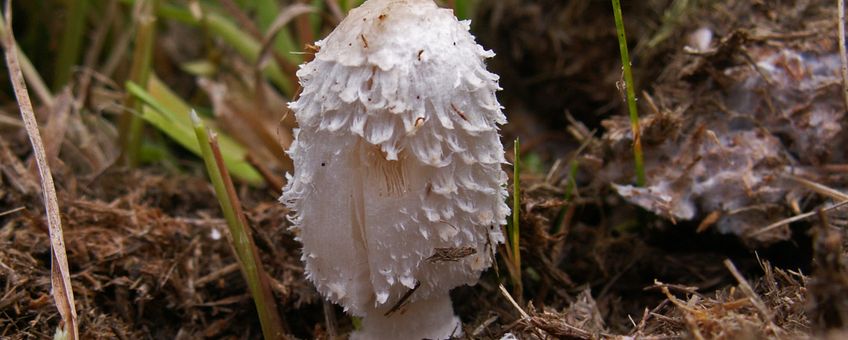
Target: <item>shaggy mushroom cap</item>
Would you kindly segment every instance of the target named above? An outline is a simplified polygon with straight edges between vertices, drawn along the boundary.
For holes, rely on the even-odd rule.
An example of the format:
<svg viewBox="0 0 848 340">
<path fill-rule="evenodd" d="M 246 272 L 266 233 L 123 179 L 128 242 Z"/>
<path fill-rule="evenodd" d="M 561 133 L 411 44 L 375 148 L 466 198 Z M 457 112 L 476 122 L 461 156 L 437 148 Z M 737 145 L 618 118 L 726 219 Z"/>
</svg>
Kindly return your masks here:
<svg viewBox="0 0 848 340">
<path fill-rule="evenodd" d="M 508 178 L 500 166 L 506 161 L 497 129 L 507 121 L 494 93 L 499 89 L 498 76 L 487 71 L 483 60 L 495 55 L 475 43 L 467 22 L 458 22 L 451 10 L 438 8 L 432 0 L 369 0 L 351 13 L 327 38 L 315 44 L 320 48 L 313 61 L 301 66 L 298 74 L 303 90 L 299 99 L 290 105 L 301 127 L 289 152 L 296 166 L 280 199 L 295 213 L 290 217 L 302 246 L 306 272 L 320 293 L 354 315 L 364 317 L 362 331 L 353 335 L 365 338 L 445 338 L 460 331 L 447 292 L 457 286 L 476 283 L 481 272 L 490 266 L 495 247 L 504 240 L 499 227 L 506 223 L 505 184 Z"/>
</svg>

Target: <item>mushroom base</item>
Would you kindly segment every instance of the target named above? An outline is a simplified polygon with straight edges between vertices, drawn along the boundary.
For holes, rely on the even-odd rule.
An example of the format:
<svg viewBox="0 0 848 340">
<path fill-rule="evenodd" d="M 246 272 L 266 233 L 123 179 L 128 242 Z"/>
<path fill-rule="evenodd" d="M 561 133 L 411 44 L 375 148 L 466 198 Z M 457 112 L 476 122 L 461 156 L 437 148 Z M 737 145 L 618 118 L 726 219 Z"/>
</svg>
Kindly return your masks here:
<svg viewBox="0 0 848 340">
<path fill-rule="evenodd" d="M 384 315 L 389 308 L 374 308 L 363 318 L 362 329 L 351 334 L 350 339 L 355 340 L 434 339 L 448 339 L 462 334 L 461 324 L 459 320 L 454 314 L 449 294 L 445 294 L 427 299 L 414 301 L 387 316 Z"/>
</svg>

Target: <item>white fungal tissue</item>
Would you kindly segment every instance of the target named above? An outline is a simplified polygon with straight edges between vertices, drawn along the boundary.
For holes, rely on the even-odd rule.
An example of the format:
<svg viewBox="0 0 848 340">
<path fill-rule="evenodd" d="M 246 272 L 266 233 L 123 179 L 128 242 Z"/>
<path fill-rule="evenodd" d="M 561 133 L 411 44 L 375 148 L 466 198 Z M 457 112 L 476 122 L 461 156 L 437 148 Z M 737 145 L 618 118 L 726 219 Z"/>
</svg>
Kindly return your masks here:
<svg viewBox="0 0 848 340">
<path fill-rule="evenodd" d="M 495 54 L 479 46 L 469 32 L 469 22 L 458 22 L 451 10 L 438 8 L 432 0 L 369 0 L 351 12 L 329 36 L 315 44 L 320 48 L 312 62 L 302 65 L 297 74 L 303 88 L 300 98 L 291 104 L 300 128 L 289 152 L 296 166 L 280 199 L 292 210 L 293 228 L 302 244 L 307 277 L 322 295 L 345 308 L 352 315 L 363 317 L 363 328 L 352 335 L 353 339 L 441 339 L 460 334 L 460 324 L 452 309 L 448 290 L 461 285 L 476 283 L 482 271 L 490 267 L 497 244 L 504 242 L 500 229 L 506 221 L 504 154 L 498 130 L 507 121 L 497 100 L 498 76 L 487 71 L 483 61 Z"/>
<path fill-rule="evenodd" d="M 791 200 L 804 194 L 795 182 L 785 179 L 784 174 L 802 174 L 805 167 L 846 161 L 844 123 L 846 115 L 840 92 L 839 57 L 835 52 L 815 53 L 784 48 L 750 46 L 747 53 L 756 66 L 744 63 L 719 70 L 726 79 L 723 89 L 716 87 L 710 90 L 727 95 L 715 98 L 709 97 L 695 105 L 714 100 L 721 105 L 707 103 L 704 107 L 712 109 L 687 114 L 687 120 L 682 129 L 674 128 L 660 144 L 646 145 L 645 152 L 649 178 L 649 186 L 613 185 L 614 189 L 628 201 L 674 221 L 701 219 L 711 213 L 720 216 L 715 222 L 715 229 L 722 233 L 739 235 L 744 242 L 765 245 L 791 238 L 791 231 L 788 225 L 773 229 L 763 229 L 768 225 L 789 216 Z M 662 120 L 655 115 L 642 121 L 642 129 L 649 134 Z M 617 131 L 629 131 L 629 122 L 615 124 Z M 633 137 L 628 136 L 624 139 L 628 148 Z M 608 138 L 617 134 L 607 133 Z"/>
</svg>

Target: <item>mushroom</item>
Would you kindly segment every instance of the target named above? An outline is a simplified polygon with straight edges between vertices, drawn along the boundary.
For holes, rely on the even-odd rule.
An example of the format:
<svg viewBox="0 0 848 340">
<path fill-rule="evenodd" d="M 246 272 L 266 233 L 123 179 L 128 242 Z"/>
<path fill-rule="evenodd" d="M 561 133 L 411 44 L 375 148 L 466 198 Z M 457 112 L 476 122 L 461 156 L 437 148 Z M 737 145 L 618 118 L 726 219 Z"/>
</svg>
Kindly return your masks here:
<svg viewBox="0 0 848 340">
<path fill-rule="evenodd" d="M 469 30 L 469 21 L 458 22 L 451 10 L 439 8 L 432 0 L 369 0 L 349 14 L 329 36 L 315 44 L 318 48 L 314 60 L 301 66 L 297 74 L 303 89 L 298 100 L 289 104 L 300 126 L 289 152 L 295 164 L 294 174 L 288 174 L 281 201 L 292 211 L 293 230 L 302 244 L 306 275 L 324 297 L 344 307 L 349 314 L 363 318 L 362 327 L 351 336 L 355 339 L 444 339 L 461 333 L 459 320 L 454 314 L 448 291 L 458 286 L 475 284 L 482 272 L 490 266 L 497 245 L 504 242 L 500 227 L 506 223 L 506 175 L 501 166 L 506 163 L 498 130 L 506 120 L 496 96 L 499 76 L 486 71 L 484 60 L 495 54 L 477 45 Z"/>
</svg>

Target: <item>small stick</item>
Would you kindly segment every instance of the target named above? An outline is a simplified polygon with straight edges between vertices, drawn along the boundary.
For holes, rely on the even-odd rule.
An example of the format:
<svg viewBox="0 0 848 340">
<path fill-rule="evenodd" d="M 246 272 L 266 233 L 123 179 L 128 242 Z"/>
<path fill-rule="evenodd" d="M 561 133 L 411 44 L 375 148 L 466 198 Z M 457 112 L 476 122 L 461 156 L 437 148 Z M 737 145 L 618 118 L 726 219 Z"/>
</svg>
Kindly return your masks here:
<svg viewBox="0 0 848 340">
<path fill-rule="evenodd" d="M 479 338 L 485 330 L 487 328 L 499 318 L 497 315 L 496 315 L 489 318 L 484 321 L 470 334 L 472 338 Z"/>
<path fill-rule="evenodd" d="M 195 281 L 195 286 L 200 287 L 204 286 L 208 283 L 219 279 L 230 273 L 237 271 L 241 268 L 238 262 L 228 265 L 223 267 L 200 278 Z"/>
<path fill-rule="evenodd" d="M 776 222 L 764 228 L 758 230 L 749 234 L 748 236 L 755 236 L 769 231 L 777 228 L 784 225 L 805 219 L 817 214 L 820 212 L 829 212 L 829 211 L 841 208 L 848 204 L 848 200 L 837 203 L 837 204 L 824 208 L 814 211 L 809 212 L 785 219 Z"/>
<path fill-rule="evenodd" d="M 837 200 L 843 201 L 848 200 L 848 194 L 842 192 L 822 184 L 815 182 L 809 180 L 795 175 L 784 175 L 784 177 L 788 178 L 797 182 L 803 185 L 808 189 L 825 196 L 827 196 Z"/>
<path fill-rule="evenodd" d="M 0 217 L 12 214 L 16 212 L 24 210 L 25 208 L 26 207 L 22 206 L 13 209 L 1 212 L 0 213 Z"/>
<path fill-rule="evenodd" d="M 391 315 L 406 305 L 409 299 L 412 295 L 420 286 L 421 282 L 416 282 L 416 285 L 411 289 L 404 293 L 404 295 L 383 315 L 387 317 Z"/>
<path fill-rule="evenodd" d="M 523 317 L 521 318 L 526 320 L 530 318 L 529 314 L 525 312 L 510 294 L 502 284 L 499 284 L 499 290 L 504 297 L 509 301 L 512 306 L 516 308 L 521 315 Z"/>
</svg>

